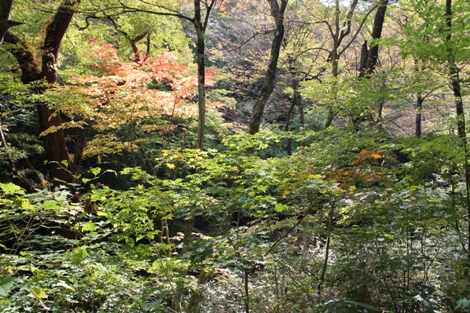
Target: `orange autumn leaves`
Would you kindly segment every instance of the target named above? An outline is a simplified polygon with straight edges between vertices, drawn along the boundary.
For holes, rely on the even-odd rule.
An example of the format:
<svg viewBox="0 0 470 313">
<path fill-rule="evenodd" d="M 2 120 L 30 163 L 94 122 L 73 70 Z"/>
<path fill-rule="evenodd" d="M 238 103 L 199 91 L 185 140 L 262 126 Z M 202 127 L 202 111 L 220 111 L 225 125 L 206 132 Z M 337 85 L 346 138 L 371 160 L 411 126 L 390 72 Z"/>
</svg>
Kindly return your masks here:
<svg viewBox="0 0 470 313">
<path fill-rule="evenodd" d="M 55 90 L 61 97 L 71 99 L 66 105 L 60 105 L 60 110 L 72 118 L 72 126 L 64 124 L 64 128 L 69 127 L 77 127 L 80 120 L 80 128 L 90 127 L 97 133 L 87 145 L 85 155 L 111 154 L 134 149 L 138 143 L 128 138 L 122 138 L 122 129 L 131 127 L 135 133 L 140 132 L 153 132 L 161 136 L 167 136 L 178 126 L 173 122 L 177 117 L 188 118 L 196 117 L 198 113 L 197 105 L 193 99 L 197 92 L 197 77 L 195 68 L 190 65 L 180 63 L 173 53 L 165 53 L 158 57 L 144 56 L 140 51 L 133 61 L 123 62 L 119 57 L 116 49 L 113 45 L 88 37 L 87 42 L 91 46 L 89 60 L 89 73 L 74 78 L 71 83 Z M 207 73 L 206 80 L 209 86 L 213 84 L 213 73 Z"/>
<path fill-rule="evenodd" d="M 380 151 L 370 152 L 368 150 L 362 149 L 356 157 L 353 162 L 347 166 L 334 171 L 330 174 L 330 178 L 333 179 L 339 183 L 341 188 L 352 186 L 359 184 L 365 186 L 369 186 L 380 181 L 384 176 L 383 172 L 376 167 L 380 166 L 383 159 L 384 158 Z"/>
</svg>

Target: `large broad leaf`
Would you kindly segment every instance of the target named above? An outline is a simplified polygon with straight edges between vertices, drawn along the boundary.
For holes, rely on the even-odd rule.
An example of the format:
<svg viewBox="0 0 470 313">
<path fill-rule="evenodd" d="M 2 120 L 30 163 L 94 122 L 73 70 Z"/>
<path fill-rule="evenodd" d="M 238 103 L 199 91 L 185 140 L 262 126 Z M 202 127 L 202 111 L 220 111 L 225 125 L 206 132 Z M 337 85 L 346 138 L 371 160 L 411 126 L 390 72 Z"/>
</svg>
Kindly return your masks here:
<svg viewBox="0 0 470 313">
<path fill-rule="evenodd" d="M 0 187 L 6 195 L 21 195 L 25 194 L 25 190 L 20 187 L 12 183 L 0 183 Z"/>
<path fill-rule="evenodd" d="M 38 299 L 43 299 L 47 298 L 47 295 L 44 290 L 40 287 L 36 287 L 31 289 L 31 293 Z"/>
<path fill-rule="evenodd" d="M 0 296 L 3 297 L 8 297 L 8 295 L 13 287 L 14 281 L 15 283 L 15 278 L 12 277 L 12 276 L 8 276 L 0 280 Z"/>
<path fill-rule="evenodd" d="M 457 305 L 455 309 L 457 310 L 458 309 L 462 309 L 466 308 L 470 306 L 470 300 L 468 299 L 460 299 L 457 303 Z"/>
<path fill-rule="evenodd" d="M 65 282 L 61 280 L 62 281 L 60 281 L 55 285 L 61 287 L 63 287 L 64 288 L 72 291 L 75 292 L 75 289 L 69 285 Z"/>
<path fill-rule="evenodd" d="M 76 265 L 80 264 L 86 257 L 87 256 L 87 252 L 85 248 L 81 247 L 77 248 L 72 251 L 72 263 Z"/>
<path fill-rule="evenodd" d="M 420 295 L 417 295 L 412 298 L 419 300 L 418 301 L 422 302 L 423 305 L 428 313 L 434 313 L 436 312 L 433 307 L 431 303 L 426 299 L 424 298 Z"/>
<path fill-rule="evenodd" d="M 82 231 L 86 232 L 87 231 L 92 231 L 96 229 L 96 225 L 94 224 L 92 223 L 94 222 L 88 221 L 87 223 L 83 225 L 82 230 Z"/>
</svg>

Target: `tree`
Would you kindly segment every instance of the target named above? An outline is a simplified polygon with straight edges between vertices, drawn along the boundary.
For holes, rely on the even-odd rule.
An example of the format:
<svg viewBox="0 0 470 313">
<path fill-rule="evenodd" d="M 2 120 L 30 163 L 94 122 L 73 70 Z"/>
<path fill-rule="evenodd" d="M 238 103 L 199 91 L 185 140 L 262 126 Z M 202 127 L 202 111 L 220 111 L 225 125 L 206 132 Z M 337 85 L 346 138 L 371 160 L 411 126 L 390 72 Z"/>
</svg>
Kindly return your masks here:
<svg viewBox="0 0 470 313">
<path fill-rule="evenodd" d="M 351 45 L 352 43 L 356 41 L 359 34 L 366 20 L 371 12 L 373 11 L 374 7 L 365 14 L 357 29 L 351 38 L 344 45 L 342 49 L 340 49 L 344 39 L 351 34 L 353 17 L 358 4 L 358 0 L 353 0 L 351 3 L 342 25 L 341 27 L 340 1 L 336 0 L 334 8 L 335 8 L 333 24 L 325 20 L 318 23 L 325 24 L 331 37 L 331 47 L 326 61 L 331 64 L 331 75 L 335 78 L 339 76 L 339 70 L 338 63 L 340 58 Z M 331 125 L 336 114 L 335 113 L 332 106 L 328 106 L 328 115 L 325 124 L 325 128 L 327 128 Z"/>
<path fill-rule="evenodd" d="M 372 74 L 374 72 L 378 59 L 379 45 L 378 41 L 382 35 L 382 30 L 384 23 L 385 19 L 385 15 L 389 1 L 390 0 L 380 0 L 378 4 L 377 10 L 375 15 L 372 33 L 372 42 L 370 48 L 368 48 L 366 40 L 363 44 L 361 52 L 361 59 L 359 71 L 359 76 L 361 77 Z"/>
<path fill-rule="evenodd" d="M 21 79 L 23 83 L 27 84 L 45 79 L 46 84 L 38 87 L 32 87 L 32 92 L 40 92 L 56 83 L 57 79 L 57 74 L 56 65 L 62 40 L 71 22 L 75 12 L 74 7 L 79 1 L 64 0 L 59 6 L 52 20 L 47 24 L 42 51 L 42 64 L 40 68 L 39 61 L 29 49 L 27 44 L 14 34 L 8 31 L 5 36 L 5 41 L 14 45 L 10 50 L 12 54 L 16 59 L 22 71 Z M 49 167 L 49 173 L 55 185 L 74 183 L 74 176 L 70 169 L 72 164 L 67 149 L 64 130 L 60 128 L 62 122 L 60 111 L 53 111 L 49 108 L 47 103 L 37 103 L 37 110 L 42 131 L 44 132 L 51 128 L 55 130 L 42 136 Z M 75 188 L 70 185 L 69 186 L 73 190 Z M 82 160 L 75 160 L 74 161 L 79 162 Z"/>
<path fill-rule="evenodd" d="M 263 86 L 259 95 L 258 99 L 254 105 L 249 126 L 250 135 L 259 132 L 260 125 L 265 106 L 274 88 L 274 81 L 276 77 L 277 66 L 278 62 L 283 39 L 284 37 L 284 14 L 289 0 L 281 0 L 280 5 L 277 0 L 268 0 L 271 10 L 271 15 L 275 22 L 274 36 L 271 49 L 269 62 L 267 71 L 265 75 Z"/>
<path fill-rule="evenodd" d="M 305 1 L 301 5 L 312 7 L 311 11 L 299 13 L 300 19 L 305 23 L 305 27 L 309 27 L 313 29 L 314 34 L 311 39 L 310 49 L 318 51 L 326 62 L 320 63 L 317 57 L 316 62 L 317 72 L 310 74 L 314 77 L 319 78 L 318 83 L 323 84 L 331 84 L 330 88 L 333 98 L 341 95 L 335 95 L 337 88 L 337 80 L 340 79 L 341 73 L 346 71 L 351 70 L 351 65 L 355 63 L 350 52 L 354 53 L 354 48 L 358 41 L 358 38 L 362 38 L 361 32 L 370 14 L 376 9 L 375 4 L 369 7 L 361 8 L 358 0 L 346 1 L 337 1 L 326 2 L 320 1 Z M 324 126 L 326 129 L 331 125 L 339 110 L 334 107 L 340 102 L 339 98 L 326 104 L 327 114 Z M 345 63 L 350 66 L 341 66 L 340 62 L 341 58 L 345 58 Z M 328 75 L 328 81 L 321 82 L 322 78 Z"/>
<path fill-rule="evenodd" d="M 13 0 L 4 0 L 0 5 L 0 44 L 1 44 L 5 35 L 9 28 L 22 24 L 24 24 L 22 22 L 18 22 L 12 21 L 9 19 L 12 8 Z"/>
<path fill-rule="evenodd" d="M 407 35 L 415 39 L 402 45 L 403 50 L 421 62 L 428 62 L 441 70 L 445 66 L 449 87 L 452 92 L 453 105 L 455 113 L 457 136 L 460 140 L 462 155 L 462 170 L 461 175 L 465 178 L 464 197 L 464 205 L 467 216 L 466 222 L 468 227 L 468 217 L 470 213 L 470 170 L 469 166 L 465 116 L 461 78 L 462 71 L 468 64 L 470 42 L 467 35 L 468 31 L 469 6 L 468 1 L 455 1 L 447 0 L 443 2 L 430 2 L 410 1 L 411 8 L 416 11 L 423 22 L 418 33 L 410 27 L 403 30 Z M 470 260 L 470 226 L 466 231 L 467 245 L 462 247 Z M 421 42 L 418 38 L 424 37 L 428 40 Z"/>
<path fill-rule="evenodd" d="M 206 105 L 205 72 L 205 35 L 208 25 L 210 16 L 217 3 L 217 0 L 206 1 L 194 0 L 193 5 L 194 15 L 193 17 L 186 15 L 175 9 L 169 4 L 162 5 L 158 3 L 152 3 L 149 8 L 136 6 L 119 1 L 119 6 L 122 10 L 115 13 L 116 8 L 112 6 L 109 8 L 104 7 L 101 11 L 107 16 L 119 15 L 123 14 L 141 12 L 155 15 L 172 16 L 188 21 L 193 25 L 196 33 L 196 57 L 198 70 L 198 125 L 196 147 L 203 150 L 204 140 Z M 144 1 L 140 2 L 144 5 L 150 4 Z M 155 7 L 161 11 L 155 11 L 152 7 Z"/>
<path fill-rule="evenodd" d="M 445 39 L 445 43 L 447 47 L 448 58 L 447 63 L 449 70 L 449 78 L 451 86 L 451 90 L 453 91 L 455 104 L 457 121 L 457 129 L 459 137 L 466 142 L 466 127 L 464 109 L 461 87 L 459 69 L 457 66 L 457 62 L 455 58 L 455 50 L 452 46 L 452 42 L 453 22 L 454 14 L 452 8 L 452 0 L 446 0 L 445 5 L 445 20 L 447 29 L 446 30 L 447 33 Z M 469 244 L 469 251 L 470 249 L 470 242 Z M 470 204 L 469 207 L 470 210 Z"/>
<path fill-rule="evenodd" d="M 467 211 L 467 247 L 465 248 L 467 255 L 467 260 L 470 261 L 470 166 L 468 152 L 465 115 L 460 76 L 460 71 L 457 65 L 457 52 L 453 40 L 453 33 L 454 31 L 453 20 L 456 19 L 462 18 L 462 14 L 455 14 L 453 11 L 452 0 L 446 0 L 445 5 L 445 20 L 446 30 L 445 43 L 447 55 L 447 65 L 449 69 L 449 78 L 451 89 L 453 93 L 456 112 L 457 128 L 458 135 L 462 142 L 463 149 L 465 154 L 464 163 L 466 205 Z M 461 2 L 460 4 L 461 13 L 467 8 Z M 468 21 L 468 15 L 464 13 L 463 16 L 466 24 Z M 456 22 L 462 23 L 462 20 Z"/>
<path fill-rule="evenodd" d="M 134 60 L 126 62 L 119 58 L 117 50 L 114 46 L 95 39 L 86 40 L 89 61 L 93 64 L 88 73 L 75 77 L 60 89 L 50 89 L 45 92 L 45 97 L 57 105 L 68 118 L 62 124 L 65 129 L 92 130 L 84 150 L 84 157 L 102 159 L 112 157 L 117 160 L 112 163 L 119 168 L 126 166 L 141 166 L 156 177 L 155 161 L 161 149 L 172 149 L 172 141 L 179 140 L 174 145 L 185 147 L 185 120 L 193 119 L 197 112 L 192 106 L 191 99 L 196 95 L 197 77 L 190 74 L 192 68 L 188 65 L 180 64 L 174 54 L 167 53 L 157 57 L 148 56 L 136 64 Z"/>
<path fill-rule="evenodd" d="M 382 31 L 385 20 L 385 15 L 389 1 L 390 0 L 379 0 L 374 20 L 372 34 L 372 42 L 369 49 L 367 45 L 367 41 L 364 41 L 362 46 L 360 59 L 359 70 L 359 77 L 369 77 L 375 70 L 377 64 L 379 53 L 379 41 L 382 36 Z M 380 121 L 382 118 L 382 112 L 383 106 L 385 99 L 379 99 L 378 102 L 378 114 L 377 121 Z M 358 118 L 353 116 L 353 127 L 357 129 L 359 122 L 366 118 L 362 116 Z M 370 114 L 366 112 L 362 114 Z M 373 117 L 368 117 L 371 119 Z"/>
</svg>

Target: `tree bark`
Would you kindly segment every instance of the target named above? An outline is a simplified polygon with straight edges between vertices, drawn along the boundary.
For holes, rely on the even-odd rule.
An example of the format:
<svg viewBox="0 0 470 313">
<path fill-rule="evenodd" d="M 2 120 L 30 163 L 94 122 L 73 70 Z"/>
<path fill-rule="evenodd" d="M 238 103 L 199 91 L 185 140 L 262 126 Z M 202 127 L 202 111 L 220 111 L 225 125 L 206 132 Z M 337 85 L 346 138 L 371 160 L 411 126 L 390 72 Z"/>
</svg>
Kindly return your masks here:
<svg viewBox="0 0 470 313">
<path fill-rule="evenodd" d="M 197 36 L 197 56 L 198 78 L 198 125 L 197 134 L 196 149 L 203 149 L 205 126 L 205 108 L 206 104 L 205 79 L 205 26 L 201 19 L 201 5 L 200 0 L 194 0 L 195 13 L 194 24 L 196 30 Z M 206 12 L 206 14 L 210 14 L 210 12 Z"/>
<path fill-rule="evenodd" d="M 362 78 L 365 74 L 366 70 L 366 66 L 368 58 L 369 52 L 368 45 L 367 41 L 364 41 L 363 45 L 362 43 L 361 51 L 359 68 L 359 72 L 358 76 Z"/>
<path fill-rule="evenodd" d="M 369 78 L 370 76 L 375 70 L 377 64 L 379 49 L 379 44 L 373 41 L 381 38 L 383 26 L 385 19 L 385 15 L 389 1 L 390 0 L 380 0 L 377 9 L 374 20 L 372 35 L 372 43 L 368 49 L 367 40 L 362 44 L 359 71 L 359 77 Z M 353 127 L 356 131 L 359 130 L 359 125 L 366 120 L 373 120 L 372 114 L 368 114 L 368 117 L 352 115 L 352 121 Z M 378 107 L 377 122 L 381 121 L 384 102 L 384 100 L 380 100 L 377 105 Z"/>
<path fill-rule="evenodd" d="M 9 28 L 10 28 L 17 25 L 24 24 L 22 23 L 9 20 L 12 8 L 13 0 L 2 0 L 0 3 L 0 44 L 1 44 L 5 35 Z"/>
<path fill-rule="evenodd" d="M 196 46 L 197 52 L 198 82 L 198 123 L 196 145 L 196 149 L 203 149 L 204 145 L 205 122 L 206 104 L 205 77 L 205 33 L 208 23 L 210 14 L 217 0 L 212 0 L 207 2 L 203 2 L 206 8 L 206 14 L 203 20 L 201 10 L 201 0 L 194 0 L 195 15 L 192 22 L 196 30 L 197 38 L 197 42 Z M 191 216 L 186 221 L 183 242 L 183 248 L 182 253 L 185 253 L 189 249 L 191 242 L 191 238 L 194 221 L 194 213 L 191 213 Z"/>
<path fill-rule="evenodd" d="M 467 138 L 466 137 L 466 126 L 464 113 L 464 109 L 462 97 L 462 93 L 460 83 L 460 75 L 459 70 L 456 64 L 451 52 L 449 52 L 448 64 L 449 68 L 449 77 L 451 88 L 453 92 L 456 111 L 457 125 L 458 136 L 463 139 Z M 448 34 L 446 37 L 446 42 L 450 42 L 452 38 L 451 29 L 452 31 L 452 0 L 446 0 L 446 22 L 448 29 Z"/>
<path fill-rule="evenodd" d="M 72 20 L 74 13 L 71 2 L 66 0 L 58 9 L 52 21 L 47 27 L 43 49 L 42 62 L 42 72 L 49 84 L 53 84 L 57 82 L 57 74 L 56 67 L 60 46 L 63 38 Z M 69 170 L 70 162 L 69 156 L 66 145 L 65 135 L 63 129 L 58 129 L 57 131 L 43 136 L 45 150 L 49 165 L 49 171 L 55 185 L 65 184 L 74 182 L 74 177 Z M 54 112 L 49 109 L 48 105 L 43 103 L 38 105 L 37 107 L 42 130 L 44 131 L 51 127 L 61 127 L 61 116 L 59 111 Z"/>
<path fill-rule="evenodd" d="M 22 71 L 22 82 L 26 84 L 46 78 L 47 83 L 52 84 L 57 81 L 57 76 L 56 65 L 60 47 L 63 37 L 70 24 L 74 14 L 73 6 L 75 2 L 65 0 L 58 9 L 53 19 L 47 26 L 45 38 L 43 46 L 42 63 L 42 67 L 39 68 L 38 62 L 27 48 L 26 44 L 21 41 L 18 37 L 8 31 L 4 40 L 17 46 L 9 50 L 17 60 Z M 69 170 L 70 163 L 69 156 L 67 149 L 64 131 L 60 129 L 61 123 L 60 111 L 52 111 L 46 103 L 38 103 L 37 108 L 41 129 L 43 132 L 51 127 L 59 128 L 57 130 L 48 134 L 43 136 L 43 144 L 48 162 L 49 172 L 51 178 L 54 185 L 67 184 L 72 191 L 76 190 L 69 184 L 74 182 L 74 177 Z M 35 92 L 43 92 L 36 89 Z"/>
<path fill-rule="evenodd" d="M 467 222 L 467 245 L 466 250 L 467 256 L 467 260 L 470 261 L 470 169 L 466 130 L 466 124 L 460 79 L 460 72 L 453 55 L 450 45 L 448 48 L 448 61 L 450 85 L 454 95 L 454 101 L 456 109 L 457 129 L 458 135 L 462 142 L 465 157 L 464 172 L 465 176 L 466 196 Z M 445 7 L 445 15 L 448 33 L 445 39 L 447 44 L 451 44 L 452 34 L 452 20 L 453 16 L 452 7 L 452 0 L 446 0 Z"/>
<path fill-rule="evenodd" d="M 360 73 L 359 76 L 361 77 L 372 74 L 374 72 L 378 59 L 379 45 L 374 42 L 368 50 L 366 44 L 366 49 L 362 49 L 361 53 L 367 52 L 367 59 L 365 55 L 361 55 L 361 61 L 367 60 L 360 69 Z M 376 40 L 381 38 L 383 26 L 385 19 L 385 14 L 388 6 L 389 0 L 380 0 L 376 13 L 374 20 L 372 35 L 372 39 Z"/>
<path fill-rule="evenodd" d="M 276 77 L 277 66 L 279 58 L 282 41 L 284 37 L 284 14 L 287 6 L 288 0 L 281 0 L 281 5 L 275 0 L 268 0 L 271 8 L 271 14 L 275 21 L 276 27 L 275 34 L 271 48 L 269 65 L 265 76 L 264 83 L 259 96 L 254 106 L 249 126 L 249 133 L 252 134 L 259 132 L 260 125 L 266 104 L 274 88 L 274 81 Z"/>
<path fill-rule="evenodd" d="M 421 93 L 418 93 L 417 96 L 416 103 L 416 107 L 415 126 L 415 135 L 418 139 L 419 138 L 422 136 L 422 110 L 424 99 Z"/>
</svg>

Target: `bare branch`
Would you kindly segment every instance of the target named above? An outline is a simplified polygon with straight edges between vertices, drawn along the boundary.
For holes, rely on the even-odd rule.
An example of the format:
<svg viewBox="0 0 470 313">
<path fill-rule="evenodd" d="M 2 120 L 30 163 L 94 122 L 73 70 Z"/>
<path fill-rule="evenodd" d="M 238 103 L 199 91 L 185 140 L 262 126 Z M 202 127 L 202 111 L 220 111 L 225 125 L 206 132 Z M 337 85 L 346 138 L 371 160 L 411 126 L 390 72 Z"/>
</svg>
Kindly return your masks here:
<svg viewBox="0 0 470 313">
<path fill-rule="evenodd" d="M 338 56 L 342 55 L 342 53 L 349 48 L 349 47 L 356 39 L 360 31 L 362 30 L 363 26 L 365 23 L 370 14 L 375 10 L 377 6 L 374 6 L 372 9 L 367 12 L 360 24 L 356 32 L 352 37 L 351 39 L 338 54 Z"/>
<path fill-rule="evenodd" d="M 316 22 L 315 24 L 325 24 L 330 33 L 333 39 L 334 37 L 335 39 L 335 35 L 332 28 L 330 24 L 327 20 L 323 20 L 323 21 Z"/>
<path fill-rule="evenodd" d="M 344 38 L 350 33 L 351 27 L 351 22 L 354 11 L 358 3 L 358 0 L 354 0 L 351 4 L 351 5 L 346 17 L 346 20 L 343 25 L 343 27 L 347 27 L 341 31 L 341 34 L 338 40 L 338 46 L 339 46 Z"/>
<path fill-rule="evenodd" d="M 203 24 L 202 25 L 204 33 L 207 27 L 210 15 L 211 12 L 215 5 L 217 0 L 211 0 L 210 4 L 208 5 L 206 1 L 201 2 L 206 6 L 206 12 Z"/>
<path fill-rule="evenodd" d="M 236 50 L 237 51 L 238 51 L 245 45 L 252 40 L 256 38 L 256 36 L 261 35 L 267 35 L 275 32 L 276 30 L 275 28 L 273 29 L 262 32 L 257 32 L 255 33 L 246 40 L 240 44 Z"/>
</svg>

